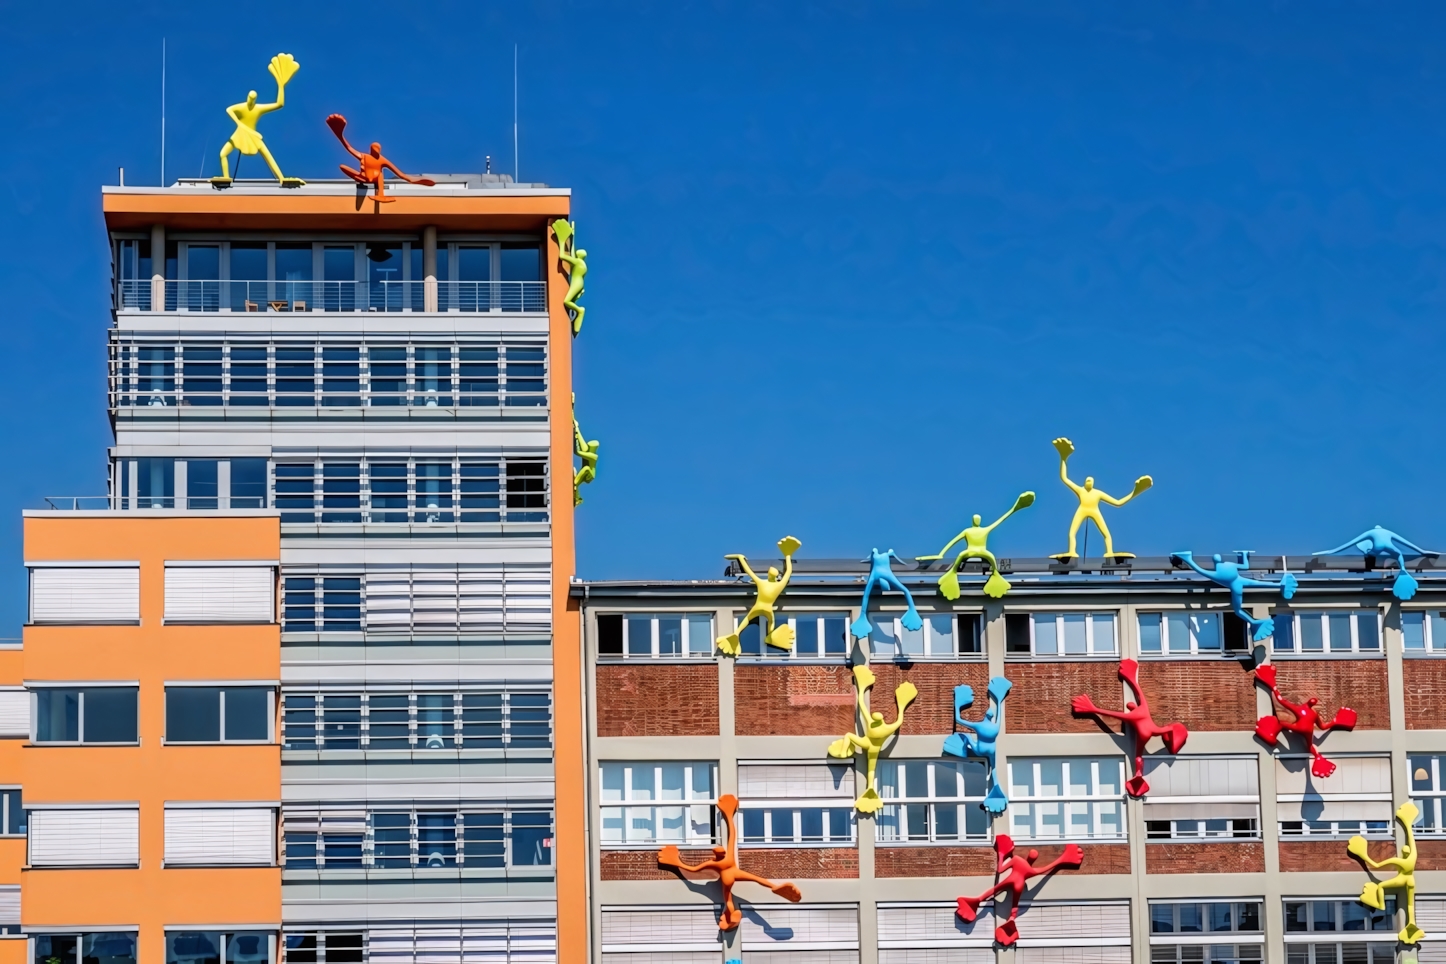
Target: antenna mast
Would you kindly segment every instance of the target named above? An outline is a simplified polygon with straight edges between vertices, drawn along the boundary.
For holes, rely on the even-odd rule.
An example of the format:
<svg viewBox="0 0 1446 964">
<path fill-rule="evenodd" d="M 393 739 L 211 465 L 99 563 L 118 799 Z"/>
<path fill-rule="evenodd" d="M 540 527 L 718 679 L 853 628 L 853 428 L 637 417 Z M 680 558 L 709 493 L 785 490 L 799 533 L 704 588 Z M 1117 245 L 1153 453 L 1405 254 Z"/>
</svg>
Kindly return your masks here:
<svg viewBox="0 0 1446 964">
<path fill-rule="evenodd" d="M 165 148 L 166 108 L 166 38 L 163 37 L 162 75 L 161 80 L 161 146 L 160 169 L 160 186 L 165 187 Z"/>
<path fill-rule="evenodd" d="M 518 148 L 518 45 L 514 42 L 514 184 L 518 183 L 519 179 Z"/>
</svg>

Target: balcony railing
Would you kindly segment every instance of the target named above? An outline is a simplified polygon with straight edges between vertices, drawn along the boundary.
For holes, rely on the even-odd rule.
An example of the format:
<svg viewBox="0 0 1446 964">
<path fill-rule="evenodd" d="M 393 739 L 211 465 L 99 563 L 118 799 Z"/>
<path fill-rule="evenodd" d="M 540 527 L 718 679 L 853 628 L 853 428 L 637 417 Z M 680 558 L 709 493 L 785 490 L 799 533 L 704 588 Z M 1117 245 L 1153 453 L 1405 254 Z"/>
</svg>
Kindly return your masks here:
<svg viewBox="0 0 1446 964">
<path fill-rule="evenodd" d="M 116 311 L 160 311 L 194 313 L 217 312 L 421 312 L 425 311 L 479 313 L 500 312 L 546 312 L 545 281 L 435 281 L 436 308 L 429 307 L 428 281 L 347 282 L 343 281 L 264 281 L 168 280 L 158 283 L 148 279 L 126 279 L 119 281 L 115 296 Z M 154 305 L 156 284 L 163 288 L 163 305 Z"/>
<path fill-rule="evenodd" d="M 189 497 L 161 496 L 49 496 L 43 498 L 50 509 L 64 511 L 126 511 L 142 509 L 230 510 L 245 509 L 264 509 L 266 500 L 260 497 L 233 496 L 223 501 L 214 496 Z"/>
</svg>

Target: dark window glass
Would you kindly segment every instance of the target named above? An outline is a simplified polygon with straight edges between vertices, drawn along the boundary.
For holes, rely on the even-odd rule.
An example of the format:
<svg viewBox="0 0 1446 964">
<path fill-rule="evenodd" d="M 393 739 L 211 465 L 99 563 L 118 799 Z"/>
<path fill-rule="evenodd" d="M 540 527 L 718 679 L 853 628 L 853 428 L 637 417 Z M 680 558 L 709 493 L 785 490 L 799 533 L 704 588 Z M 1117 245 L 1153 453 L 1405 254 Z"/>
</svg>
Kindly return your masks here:
<svg viewBox="0 0 1446 964">
<path fill-rule="evenodd" d="M 264 741 L 269 738 L 269 689 L 265 687 L 229 687 L 225 689 L 224 714 L 224 736 L 226 740 Z"/>
<path fill-rule="evenodd" d="M 315 749 L 317 729 L 317 697 L 307 695 L 288 694 L 284 702 L 284 749 Z"/>
<path fill-rule="evenodd" d="M 1165 904 L 1157 904 L 1150 907 L 1151 933 L 1170 933 L 1174 931 L 1173 905 Z"/>
<path fill-rule="evenodd" d="M 279 347 L 275 348 L 275 382 L 276 402 L 277 406 L 315 406 L 315 350 L 310 347 Z"/>
<path fill-rule="evenodd" d="M 413 405 L 427 407 L 452 407 L 452 368 L 450 347 L 428 347 L 418 346 L 414 350 L 413 376 L 414 380 Z"/>
<path fill-rule="evenodd" d="M 368 701 L 368 746 L 372 749 L 410 749 L 410 700 L 406 694 L 373 694 Z"/>
<path fill-rule="evenodd" d="M 623 655 L 622 614 L 601 614 L 596 617 L 598 638 L 598 655 Z"/>
<path fill-rule="evenodd" d="M 4 833 L 8 835 L 24 835 L 27 831 L 27 820 L 22 798 L 22 791 L 18 789 L 4 790 L 3 792 L 5 815 Z"/>
<path fill-rule="evenodd" d="M 276 507 L 280 510 L 281 522 L 312 522 L 316 518 L 313 510 L 315 506 L 315 466 L 309 463 L 278 463 L 275 467 Z"/>
<path fill-rule="evenodd" d="M 404 295 L 403 274 L 402 244 L 398 242 L 384 243 L 372 242 L 367 245 L 366 253 L 369 289 L 369 306 L 372 310 L 385 311 L 399 311 L 408 306 Z"/>
<path fill-rule="evenodd" d="M 498 868 L 505 866 L 505 848 L 503 815 L 499 813 L 465 814 L 463 818 L 463 848 L 465 865 L 469 867 Z"/>
<path fill-rule="evenodd" d="M 462 347 L 459 351 L 459 383 L 461 395 L 460 404 L 464 406 L 496 406 L 498 402 L 499 376 L 499 353 L 497 348 Z"/>
<path fill-rule="evenodd" d="M 359 934 L 350 934 L 328 933 L 325 937 L 325 957 L 327 964 L 362 964 L 363 958 L 363 936 Z"/>
<path fill-rule="evenodd" d="M 361 523 L 361 480 L 359 463 L 328 463 L 323 466 L 323 503 L 322 522 L 341 523 Z"/>
<path fill-rule="evenodd" d="M 266 507 L 267 484 L 267 461 L 263 459 L 232 459 L 230 463 L 230 490 L 231 508 L 244 509 L 257 509 Z"/>
<path fill-rule="evenodd" d="M 418 865 L 426 867 L 451 867 L 457 865 L 456 814 L 452 812 L 417 813 Z"/>
<path fill-rule="evenodd" d="M 500 467 L 494 463 L 462 463 L 460 469 L 461 505 L 461 522 L 497 522 L 500 518 Z"/>
<path fill-rule="evenodd" d="M 230 250 L 230 291 L 229 306 L 232 311 L 253 311 L 264 310 L 269 296 L 267 281 L 267 245 L 263 242 L 232 242 Z"/>
<path fill-rule="evenodd" d="M 452 694 L 420 694 L 417 698 L 417 747 L 428 749 L 449 749 L 455 747 L 456 715 L 456 703 Z"/>
<path fill-rule="evenodd" d="M 82 935 L 82 964 L 136 964 L 136 939 L 134 934 L 116 933 L 93 933 Z"/>
<path fill-rule="evenodd" d="M 958 617 L 958 653 L 963 655 L 982 653 L 981 613 L 960 613 Z"/>
<path fill-rule="evenodd" d="M 173 932 L 166 932 L 166 964 L 220 964 L 220 934 L 211 932 Z"/>
<path fill-rule="evenodd" d="M 508 461 L 506 465 L 506 492 L 508 520 L 516 522 L 546 521 L 545 464 L 539 461 Z"/>
<path fill-rule="evenodd" d="M 82 690 L 82 741 L 88 743 L 136 743 L 138 732 L 137 705 L 138 692 L 135 688 L 105 687 Z"/>
<path fill-rule="evenodd" d="M 325 749 L 332 750 L 361 749 L 361 697 L 353 695 L 328 694 L 322 698 L 323 716 L 323 736 Z"/>
<path fill-rule="evenodd" d="M 368 465 L 370 496 L 370 521 L 375 522 L 406 522 L 408 517 L 407 468 L 406 463 L 384 464 L 372 463 Z"/>
<path fill-rule="evenodd" d="M 208 346 L 188 345 L 183 348 L 184 404 L 192 406 L 218 406 L 222 404 L 223 382 L 223 352 L 221 346 Z"/>
<path fill-rule="evenodd" d="M 506 380 L 507 402 L 508 406 L 537 406 L 545 404 L 545 356 L 544 349 L 540 347 L 508 346 L 506 353 Z"/>
<path fill-rule="evenodd" d="M 283 585 L 283 621 L 285 630 L 289 632 L 318 632 L 318 615 L 316 603 L 316 579 L 309 577 L 285 577 Z"/>
<path fill-rule="evenodd" d="M 1030 616 L 1026 613 L 1006 613 L 1005 618 L 1006 640 L 1006 649 L 1007 653 L 1028 655 L 1031 651 L 1030 636 Z"/>
<path fill-rule="evenodd" d="M 38 934 L 34 938 L 35 955 L 34 964 L 77 964 L 78 939 L 73 935 L 60 935 Z"/>
<path fill-rule="evenodd" d="M 264 347 L 244 347 L 232 346 L 229 350 L 229 405 L 264 406 L 268 404 L 268 349 Z"/>
<path fill-rule="evenodd" d="M 512 865 L 517 866 L 543 866 L 551 864 L 552 815 L 550 811 L 517 811 L 512 814 Z"/>
<path fill-rule="evenodd" d="M 79 713 L 80 691 L 45 688 L 36 690 L 37 708 L 37 742 L 75 742 L 79 740 Z"/>
<path fill-rule="evenodd" d="M 351 407 L 360 406 L 360 370 L 360 350 L 355 347 L 325 347 L 322 351 L 323 393 L 323 405 L 337 407 Z"/>
<path fill-rule="evenodd" d="M 414 521 L 432 523 L 453 521 L 452 504 L 452 463 L 430 463 L 418 462 L 415 467 L 415 484 L 416 506 Z"/>
<path fill-rule="evenodd" d="M 263 932 L 241 933 L 230 934 L 227 940 L 226 957 L 227 964 L 266 964 L 270 961 L 269 934 Z"/>
<path fill-rule="evenodd" d="M 186 467 L 187 509 L 218 509 L 218 462 L 214 460 L 187 460 Z"/>
<path fill-rule="evenodd" d="M 469 748 L 500 748 L 503 744 L 503 710 L 501 694 L 465 694 L 463 698 L 463 746 Z"/>
<path fill-rule="evenodd" d="M 167 687 L 166 692 L 166 739 L 171 742 L 215 742 L 221 739 L 221 689 L 213 687 Z"/>
<path fill-rule="evenodd" d="M 512 243 L 502 244 L 500 255 L 501 281 L 537 281 L 541 279 L 541 259 L 538 245 L 534 243 Z M 520 310 L 507 305 L 509 310 Z"/>
<path fill-rule="evenodd" d="M 220 280 L 220 246 L 188 244 L 187 249 L 187 278 L 193 281 L 203 280 L 207 281 Z"/>
<path fill-rule="evenodd" d="M 551 696 L 547 693 L 512 693 L 509 699 L 509 745 L 516 747 L 547 747 L 551 745 Z"/>
<path fill-rule="evenodd" d="M 317 964 L 317 938 L 315 934 L 287 934 L 284 939 L 285 945 L 285 958 L 288 964 Z M 288 855 L 291 850 L 288 845 Z"/>
<path fill-rule="evenodd" d="M 137 508 L 174 508 L 174 460 L 163 458 L 141 458 L 136 460 L 137 466 Z"/>
<path fill-rule="evenodd" d="M 373 346 L 368 348 L 368 374 L 369 404 L 375 406 L 406 405 L 407 379 L 407 349 L 403 347 L 381 347 Z"/>
<path fill-rule="evenodd" d="M 373 865 L 379 867 L 405 867 L 411 865 L 411 814 L 399 813 L 371 813 L 373 836 Z"/>
<path fill-rule="evenodd" d="M 357 577 L 326 577 L 323 581 L 323 630 L 330 632 L 359 632 L 361 628 L 361 579 Z"/>
</svg>

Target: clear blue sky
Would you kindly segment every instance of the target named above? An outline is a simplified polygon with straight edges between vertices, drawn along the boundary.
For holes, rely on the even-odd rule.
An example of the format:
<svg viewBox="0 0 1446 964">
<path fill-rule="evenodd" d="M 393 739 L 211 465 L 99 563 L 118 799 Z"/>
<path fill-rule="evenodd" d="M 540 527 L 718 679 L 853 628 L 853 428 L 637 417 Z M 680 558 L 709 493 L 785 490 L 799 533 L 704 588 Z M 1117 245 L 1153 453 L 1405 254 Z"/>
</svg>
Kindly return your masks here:
<svg viewBox="0 0 1446 964">
<path fill-rule="evenodd" d="M 802 538 L 805 556 L 861 555 L 873 545 L 911 554 L 937 550 L 976 510 L 992 518 L 1028 487 L 1040 501 L 1000 533 L 997 548 L 1016 556 L 1060 551 L 1073 502 L 1056 477 L 1055 435 L 1076 440 L 1075 472 L 1120 495 L 1145 471 L 1157 487 L 1111 517 L 1119 546 L 1139 552 L 1322 549 L 1379 521 L 1430 547 L 1446 548 L 1440 421 L 1446 216 L 1446 11 L 1436 4 L 842 4 L 734 6 L 719 4 L 387 4 L 372 22 L 364 4 L 253 4 L 18 4 L 7 11 L 0 83 L 8 108 L 0 167 L 9 255 L 0 264 L 8 350 L 0 354 L 0 421 L 11 469 L 0 475 L 0 635 L 12 635 L 24 616 L 19 511 L 50 495 L 103 493 L 108 257 L 97 192 L 123 165 L 132 184 L 158 180 L 160 38 L 169 43 L 167 175 L 214 174 L 229 104 L 270 82 L 264 64 L 280 49 L 301 61 L 284 111 L 266 119 L 265 136 L 288 173 L 330 177 L 342 157 L 322 118 L 336 110 L 408 171 L 479 170 L 484 153 L 511 169 L 512 44 L 520 45 L 521 178 L 569 186 L 590 269 L 576 385 L 584 428 L 603 442 L 600 475 L 579 515 L 580 568 L 586 577 L 713 577 L 727 551 L 766 553 L 785 532 Z"/>
</svg>

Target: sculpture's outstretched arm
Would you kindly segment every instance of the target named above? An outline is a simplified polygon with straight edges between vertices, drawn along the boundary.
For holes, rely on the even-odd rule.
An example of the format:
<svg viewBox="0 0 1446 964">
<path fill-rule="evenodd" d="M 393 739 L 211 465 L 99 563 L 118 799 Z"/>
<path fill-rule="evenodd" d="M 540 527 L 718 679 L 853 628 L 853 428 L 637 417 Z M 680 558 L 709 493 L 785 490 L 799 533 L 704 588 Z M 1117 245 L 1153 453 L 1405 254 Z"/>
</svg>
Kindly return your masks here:
<svg viewBox="0 0 1446 964">
<path fill-rule="evenodd" d="M 1062 455 L 1060 465 L 1060 476 L 1062 480 L 1077 496 L 1083 492 L 1082 488 L 1071 481 L 1067 474 L 1067 456 Z"/>
<path fill-rule="evenodd" d="M 792 555 L 790 554 L 785 556 L 785 566 L 780 585 L 786 587 L 790 580 L 793 573 L 793 566 Z M 780 592 L 783 590 L 780 587 Z"/>
<path fill-rule="evenodd" d="M 579 457 L 584 457 L 588 454 L 586 442 L 581 432 L 579 422 L 574 418 L 575 454 Z"/>
<path fill-rule="evenodd" d="M 346 120 L 342 115 L 332 114 L 327 117 L 326 122 L 328 126 L 338 138 L 345 150 L 355 158 L 361 160 L 363 155 L 354 148 L 347 140 L 344 135 Z"/>
<path fill-rule="evenodd" d="M 762 582 L 750 567 L 745 556 L 741 555 L 733 555 L 727 557 L 738 561 L 745 574 L 756 583 Z"/>
<path fill-rule="evenodd" d="M 1439 553 L 1432 552 L 1421 548 L 1408 540 L 1401 536 L 1397 535 L 1394 540 L 1404 547 L 1421 556 L 1437 556 Z"/>
<path fill-rule="evenodd" d="M 962 532 L 951 540 L 935 555 L 915 557 L 915 561 L 930 561 L 942 558 L 956 544 L 965 539 L 965 532 Z"/>
<path fill-rule="evenodd" d="M 1192 555 L 1186 554 L 1176 553 L 1175 557 L 1186 563 L 1187 566 L 1199 574 L 1209 579 L 1214 579 L 1214 573 L 1205 569 L 1195 562 Z"/>
<path fill-rule="evenodd" d="M 1349 548 L 1356 548 L 1361 549 L 1361 542 L 1368 542 L 1369 529 L 1356 537 L 1332 549 L 1313 553 L 1314 556 L 1333 555 L 1341 552 Z"/>
<path fill-rule="evenodd" d="M 383 159 L 382 166 L 393 173 L 399 178 L 409 183 L 430 186 L 436 183 L 429 179 L 418 177 L 413 177 L 406 174 L 399 169 L 389 160 Z"/>
<path fill-rule="evenodd" d="M 1102 501 L 1112 506 L 1122 506 L 1128 502 L 1135 496 L 1134 491 L 1122 498 L 1117 498 L 1109 495 L 1101 490 L 1097 490 Z"/>
</svg>

